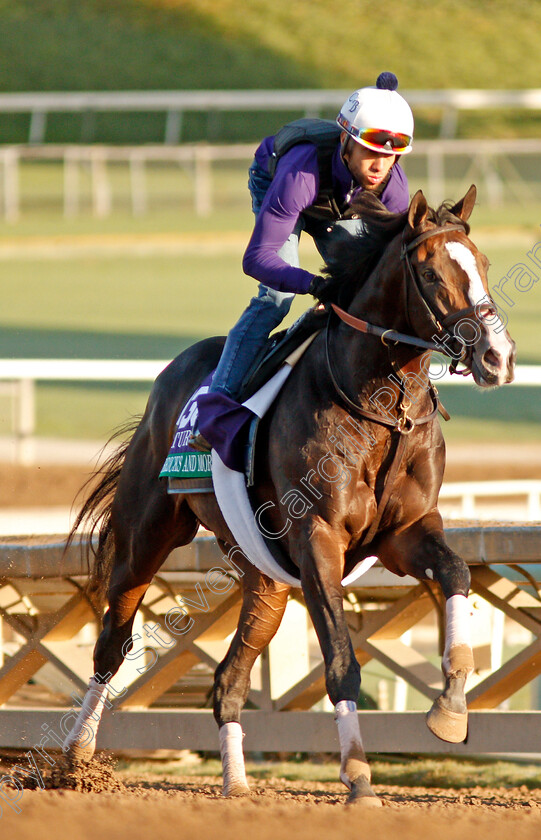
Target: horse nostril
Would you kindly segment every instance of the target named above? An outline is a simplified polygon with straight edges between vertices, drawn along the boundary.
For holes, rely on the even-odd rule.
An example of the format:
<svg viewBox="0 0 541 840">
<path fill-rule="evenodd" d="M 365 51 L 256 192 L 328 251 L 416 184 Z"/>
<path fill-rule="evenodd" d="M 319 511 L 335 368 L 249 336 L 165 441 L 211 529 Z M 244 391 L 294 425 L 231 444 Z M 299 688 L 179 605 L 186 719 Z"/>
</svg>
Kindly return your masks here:
<svg viewBox="0 0 541 840">
<path fill-rule="evenodd" d="M 486 367 L 493 368 L 499 368 L 501 364 L 501 358 L 500 354 L 496 351 L 491 348 L 487 350 L 483 356 L 483 362 Z"/>
</svg>

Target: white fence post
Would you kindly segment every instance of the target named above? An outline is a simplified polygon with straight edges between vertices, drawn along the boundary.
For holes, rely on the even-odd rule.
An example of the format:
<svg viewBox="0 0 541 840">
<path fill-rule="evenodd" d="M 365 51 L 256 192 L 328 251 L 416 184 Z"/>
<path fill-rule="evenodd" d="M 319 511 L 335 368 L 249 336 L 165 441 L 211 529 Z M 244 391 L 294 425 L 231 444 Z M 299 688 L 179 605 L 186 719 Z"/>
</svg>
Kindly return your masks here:
<svg viewBox="0 0 541 840">
<path fill-rule="evenodd" d="M 198 146 L 194 148 L 195 190 L 195 208 L 197 216 L 208 216 L 212 211 L 212 192 L 210 156 L 208 147 L 204 146 Z"/>
<path fill-rule="evenodd" d="M 3 153 L 4 175 L 3 191 L 4 195 L 4 216 L 7 222 L 14 222 L 19 218 L 20 210 L 19 177 L 19 154 L 17 148 L 6 148 Z"/>
<path fill-rule="evenodd" d="M 144 156 L 142 152 L 135 149 L 130 154 L 129 161 L 130 181 L 132 212 L 134 216 L 142 215 L 148 211 L 146 176 Z"/>
<path fill-rule="evenodd" d="M 64 159 L 64 215 L 67 217 L 72 217 L 77 215 L 79 211 L 80 178 L 79 162 L 80 158 L 80 154 L 77 148 L 71 147 L 65 150 Z"/>
<path fill-rule="evenodd" d="M 19 406 L 17 430 L 17 459 L 19 463 L 27 465 L 35 463 L 35 441 L 34 437 L 35 429 L 35 384 L 34 380 L 28 378 L 20 379 L 19 386 Z"/>
<path fill-rule="evenodd" d="M 170 145 L 175 145 L 180 143 L 182 130 L 183 115 L 181 111 L 175 110 L 168 110 L 166 119 L 165 136 L 165 144 Z"/>
<path fill-rule="evenodd" d="M 106 150 L 101 147 L 92 149 L 90 154 L 92 181 L 93 211 L 95 216 L 102 218 L 110 214 L 112 207 L 112 200 L 110 184 L 107 176 L 106 159 Z"/>
<path fill-rule="evenodd" d="M 44 142 L 45 138 L 47 118 L 47 113 L 45 110 L 37 109 L 33 109 L 31 113 L 29 132 L 29 144 L 40 144 Z"/>
</svg>

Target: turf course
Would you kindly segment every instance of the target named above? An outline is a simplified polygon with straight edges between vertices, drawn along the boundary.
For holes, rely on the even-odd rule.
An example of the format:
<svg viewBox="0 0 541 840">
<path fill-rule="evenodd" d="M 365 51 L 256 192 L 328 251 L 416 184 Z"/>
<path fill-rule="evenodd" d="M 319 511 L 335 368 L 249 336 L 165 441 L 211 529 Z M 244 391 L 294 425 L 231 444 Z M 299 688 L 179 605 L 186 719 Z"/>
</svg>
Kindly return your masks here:
<svg viewBox="0 0 541 840">
<path fill-rule="evenodd" d="M 9 304 L 0 312 L 0 357 L 143 358 L 168 359 L 195 341 L 212 334 L 226 334 L 255 290 L 255 282 L 243 275 L 240 265 L 244 243 L 250 234 L 249 213 L 225 217 L 219 213 L 208 221 L 189 220 L 194 238 L 190 247 L 189 231 L 181 230 L 184 214 L 163 215 L 160 227 L 183 235 L 184 246 L 179 253 L 162 253 L 152 214 L 139 221 L 137 234 L 125 234 L 130 220 L 121 213 L 103 222 L 85 219 L 86 235 L 94 245 L 80 253 L 81 236 L 59 217 L 48 219 L 50 237 L 43 237 L 42 225 L 33 226 L 31 218 L 9 230 L 4 224 L 4 243 L 16 242 L 19 249 L 16 256 L 0 258 L 0 293 Z M 37 406 L 38 434 L 104 438 L 131 414 L 142 412 L 150 385 L 62 384 L 47 383 L 39 386 Z M 447 439 L 505 440 L 537 440 L 541 398 L 540 389 L 505 388 L 488 394 L 470 384 L 440 389 L 454 420 L 444 428 Z M 520 364 L 541 364 L 541 353 L 537 337 L 541 308 L 541 284 L 537 283 L 525 294 L 509 284 L 505 288 L 515 304 L 507 309 L 510 330 L 518 343 Z M 490 282 L 497 283 L 517 263 L 525 260 L 528 239 L 502 246 L 501 241 L 474 228 L 473 237 L 491 258 Z M 141 256 L 130 255 L 130 244 L 145 236 L 156 247 L 151 253 Z M 304 265 L 317 272 L 322 262 L 307 239 L 303 251 Z M 309 302 L 298 297 L 286 323 L 291 323 Z M 4 399 L 0 403 L 3 427 L 9 424 L 9 402 Z M 54 244 L 46 257 L 32 251 L 46 240 Z M 216 247 L 210 253 L 204 242 L 214 228 Z M 107 249 L 116 242 L 124 245 L 111 257 Z"/>
</svg>

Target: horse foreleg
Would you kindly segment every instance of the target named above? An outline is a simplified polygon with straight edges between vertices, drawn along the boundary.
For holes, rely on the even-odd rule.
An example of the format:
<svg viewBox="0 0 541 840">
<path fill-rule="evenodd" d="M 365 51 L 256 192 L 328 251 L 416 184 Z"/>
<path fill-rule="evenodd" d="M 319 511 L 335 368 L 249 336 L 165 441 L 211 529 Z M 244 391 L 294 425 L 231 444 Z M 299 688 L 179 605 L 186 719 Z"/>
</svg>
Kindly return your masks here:
<svg viewBox="0 0 541 840">
<path fill-rule="evenodd" d="M 470 609 L 467 597 L 461 593 L 446 598 L 446 638 L 444 654 L 442 660 L 442 668 L 445 679 L 445 686 L 443 692 L 434 702 L 427 715 L 427 725 L 436 736 L 445 741 L 456 743 L 464 741 L 467 735 L 468 713 L 465 695 L 465 686 L 468 675 L 472 673 L 474 665 L 470 634 Z"/>
<path fill-rule="evenodd" d="M 466 681 L 474 666 L 470 632 L 470 610 L 467 598 L 471 579 L 467 564 L 449 548 L 445 541 L 439 515 L 433 512 L 413 526 L 397 535 L 387 536 L 378 548 L 378 553 L 383 562 L 390 568 L 415 577 L 420 580 L 434 580 L 440 585 L 446 604 L 445 648 L 442 660 L 442 668 L 445 679 L 445 686 L 427 714 L 427 726 L 440 739 L 454 743 L 463 742 L 467 735 L 468 715 L 465 693 Z"/>
<path fill-rule="evenodd" d="M 243 601 L 237 629 L 226 656 L 217 669 L 215 675 L 213 703 L 215 719 L 219 727 L 220 749 L 223 772 L 223 795 L 228 797 L 244 795 L 250 792 L 246 777 L 242 744 L 243 734 L 239 719 L 250 689 L 250 672 L 257 657 L 269 643 L 278 629 L 286 606 L 289 586 L 272 581 L 252 567 L 247 567 L 243 583 Z"/>
<path fill-rule="evenodd" d="M 337 724 L 341 755 L 340 779 L 349 789 L 348 804 L 361 802 L 371 806 L 378 806 L 382 804 L 370 786 L 371 774 L 364 750 L 359 724 L 357 705 L 361 682 L 360 667 L 355 657 L 343 608 L 343 591 L 341 583 L 342 559 L 337 553 L 337 538 L 330 530 L 318 526 L 312 528 L 301 568 L 302 587 L 308 609 L 317 634 L 325 664 L 327 694 L 335 707 L 335 719 Z"/>
</svg>

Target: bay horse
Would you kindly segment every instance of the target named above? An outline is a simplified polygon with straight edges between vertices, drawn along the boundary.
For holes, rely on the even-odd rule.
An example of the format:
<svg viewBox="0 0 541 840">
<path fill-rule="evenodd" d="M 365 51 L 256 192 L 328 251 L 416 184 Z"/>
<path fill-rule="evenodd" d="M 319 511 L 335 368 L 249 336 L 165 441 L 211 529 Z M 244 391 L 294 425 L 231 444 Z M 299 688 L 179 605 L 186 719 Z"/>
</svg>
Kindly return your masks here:
<svg viewBox="0 0 541 840">
<path fill-rule="evenodd" d="M 468 220 L 477 194 L 473 185 L 460 202 L 431 209 L 419 190 L 404 214 L 390 214 L 377 200 L 367 195 L 359 208 L 365 232 L 338 247 L 325 268 L 334 305 L 326 331 L 321 331 L 298 362 L 259 428 L 254 493 L 258 505 L 266 504 L 268 531 L 277 534 L 288 568 L 296 571 L 324 659 L 327 693 L 335 709 L 341 753 L 340 778 L 350 790 L 348 801 L 381 805 L 372 788 L 357 716 L 360 675 L 344 616 L 342 580 L 361 559 L 375 555 L 390 572 L 438 583 L 446 603 L 446 639 L 442 664 L 446 684 L 426 717 L 430 730 L 444 740 L 458 742 L 466 737 L 467 713 L 464 685 L 473 668 L 467 597 L 471 580 L 467 564 L 447 546 L 437 505 L 444 469 L 444 440 L 436 417 L 437 401 L 428 379 L 427 359 L 436 347 L 461 361 L 480 387 L 494 387 L 513 381 L 515 346 L 499 318 L 487 286 L 487 259 L 470 240 Z M 107 681 L 116 674 L 130 645 L 134 616 L 154 575 L 174 548 L 192 542 L 201 524 L 213 533 L 225 554 L 236 544 L 212 493 L 168 494 L 166 482 L 158 477 L 172 440 L 175 424 L 184 404 L 219 361 L 224 338 L 210 338 L 197 343 L 176 357 L 155 380 L 144 415 L 132 436 L 101 471 L 71 533 L 89 518 L 99 535 L 92 573 L 107 589 L 108 610 L 94 652 L 94 671 L 81 711 L 63 747 L 72 760 L 90 760 L 95 747 L 95 732 L 107 695 Z M 247 561 L 239 561 L 243 599 L 236 635 L 215 674 L 212 705 L 220 736 L 224 796 L 249 793 L 245 776 L 240 715 L 248 694 L 251 667 L 275 634 L 283 616 L 290 586 L 267 577 Z M 305 478 L 312 492 L 305 513 L 284 530 L 285 512 L 281 502 Z M 333 459 L 350 477 L 345 485 L 317 467 L 337 439 L 343 443 L 332 447 Z"/>
</svg>

